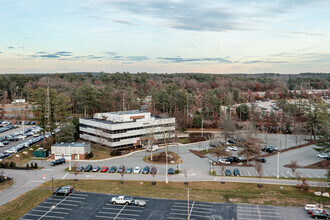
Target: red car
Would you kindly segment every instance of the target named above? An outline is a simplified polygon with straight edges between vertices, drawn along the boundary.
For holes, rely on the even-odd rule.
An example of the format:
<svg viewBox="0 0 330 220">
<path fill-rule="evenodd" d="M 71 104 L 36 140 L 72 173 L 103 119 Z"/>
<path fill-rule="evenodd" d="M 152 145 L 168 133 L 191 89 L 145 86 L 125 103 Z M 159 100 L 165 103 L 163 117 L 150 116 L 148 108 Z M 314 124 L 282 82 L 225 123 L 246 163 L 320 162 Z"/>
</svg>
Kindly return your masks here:
<svg viewBox="0 0 330 220">
<path fill-rule="evenodd" d="M 102 167 L 101 172 L 107 172 L 108 171 L 108 167 Z"/>
</svg>

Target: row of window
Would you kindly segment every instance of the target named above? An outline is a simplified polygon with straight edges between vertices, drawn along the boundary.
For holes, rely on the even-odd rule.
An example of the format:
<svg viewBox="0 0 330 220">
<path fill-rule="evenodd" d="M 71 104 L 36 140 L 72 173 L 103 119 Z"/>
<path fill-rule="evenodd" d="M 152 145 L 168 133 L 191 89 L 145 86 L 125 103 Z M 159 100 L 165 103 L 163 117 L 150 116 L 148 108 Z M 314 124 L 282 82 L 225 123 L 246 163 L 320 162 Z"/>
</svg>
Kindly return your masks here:
<svg viewBox="0 0 330 220">
<path fill-rule="evenodd" d="M 125 133 L 129 131 L 136 130 L 146 129 L 150 129 L 150 134 L 154 128 L 161 127 L 173 127 L 176 125 L 173 123 L 171 124 L 167 124 L 155 126 L 149 126 L 141 127 L 131 128 L 116 130 L 110 130 L 104 129 L 97 127 L 89 125 L 81 124 L 80 123 L 80 127 L 87 128 L 91 128 L 95 129 L 100 130 L 106 133 L 113 134 Z"/>
</svg>

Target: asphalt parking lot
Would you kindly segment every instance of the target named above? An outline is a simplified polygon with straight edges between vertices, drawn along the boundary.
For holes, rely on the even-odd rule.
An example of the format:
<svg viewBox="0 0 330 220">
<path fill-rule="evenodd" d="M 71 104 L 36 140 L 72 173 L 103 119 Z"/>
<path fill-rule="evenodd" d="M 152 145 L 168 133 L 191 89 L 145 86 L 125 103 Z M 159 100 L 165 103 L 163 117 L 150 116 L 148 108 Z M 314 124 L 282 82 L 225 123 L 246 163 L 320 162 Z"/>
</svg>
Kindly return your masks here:
<svg viewBox="0 0 330 220">
<path fill-rule="evenodd" d="M 208 203 L 191 201 L 189 204 L 189 210 L 187 201 L 179 200 L 154 199 L 150 198 L 139 198 L 147 201 L 147 205 L 145 207 L 141 207 L 130 205 L 114 205 L 111 203 L 111 199 L 114 195 L 80 192 L 75 192 L 67 197 L 52 196 L 48 198 L 43 202 L 23 216 L 21 219 L 29 220 L 42 219 L 113 219 L 136 220 L 141 219 L 145 220 L 174 219 L 187 219 L 188 211 L 191 219 L 230 219 L 237 219 L 236 214 L 236 205 L 232 204 Z M 54 201 L 55 208 L 51 209 Z"/>
<path fill-rule="evenodd" d="M 116 195 L 81 192 L 76 191 L 68 197 L 52 196 L 48 198 L 36 207 L 31 210 L 20 219 L 23 220 L 49 219 L 101 219 L 146 220 L 173 219 L 171 220 L 187 219 L 188 213 L 191 219 L 202 220 L 275 220 L 295 219 L 304 220 L 310 219 L 310 216 L 306 213 L 302 207 L 280 207 L 244 204 L 214 203 L 190 201 L 188 206 L 188 202 L 183 200 L 156 199 L 150 198 L 139 198 L 147 201 L 146 207 L 141 207 L 130 205 L 112 205 L 111 198 Z M 51 209 L 53 203 L 55 208 Z"/>
</svg>

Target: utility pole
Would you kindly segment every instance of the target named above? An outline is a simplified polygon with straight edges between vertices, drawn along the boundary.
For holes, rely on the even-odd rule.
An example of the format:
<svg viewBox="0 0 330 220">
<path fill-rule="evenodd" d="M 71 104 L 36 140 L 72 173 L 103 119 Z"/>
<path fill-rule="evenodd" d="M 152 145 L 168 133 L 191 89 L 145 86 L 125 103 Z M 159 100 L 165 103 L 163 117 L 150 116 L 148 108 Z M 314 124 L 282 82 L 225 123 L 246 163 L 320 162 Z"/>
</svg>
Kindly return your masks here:
<svg viewBox="0 0 330 220">
<path fill-rule="evenodd" d="M 52 195 L 53 193 L 54 191 L 53 185 L 53 181 L 54 177 L 53 178 L 53 173 L 51 174 L 52 186 Z M 55 208 L 54 203 L 54 196 L 53 194 L 52 196 L 52 205 L 51 209 Z"/>
<path fill-rule="evenodd" d="M 188 192 L 188 202 L 187 215 L 187 220 L 190 220 L 190 213 L 189 200 L 189 192 L 190 188 L 187 188 Z"/>
</svg>

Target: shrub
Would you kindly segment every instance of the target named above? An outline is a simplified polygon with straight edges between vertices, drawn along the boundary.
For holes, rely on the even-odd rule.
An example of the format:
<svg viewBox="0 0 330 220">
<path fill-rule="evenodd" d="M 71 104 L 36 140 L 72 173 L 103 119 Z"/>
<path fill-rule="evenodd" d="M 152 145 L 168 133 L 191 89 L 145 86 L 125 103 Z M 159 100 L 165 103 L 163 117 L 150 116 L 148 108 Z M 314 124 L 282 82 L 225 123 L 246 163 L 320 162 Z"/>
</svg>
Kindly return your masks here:
<svg viewBox="0 0 330 220">
<path fill-rule="evenodd" d="M 32 161 L 30 167 L 33 168 L 34 168 L 34 163 L 33 165 Z"/>
<path fill-rule="evenodd" d="M 36 170 L 38 167 L 38 166 L 37 162 L 35 162 L 34 167 Z"/>
<path fill-rule="evenodd" d="M 121 151 L 117 150 L 113 150 L 115 151 L 111 151 L 110 156 L 120 156 L 122 154 Z"/>
<path fill-rule="evenodd" d="M 136 145 L 138 146 L 134 146 L 137 148 L 142 148 L 142 145 Z"/>
<path fill-rule="evenodd" d="M 210 175 L 215 176 L 216 176 L 216 171 L 214 170 L 213 169 L 210 173 Z"/>
<path fill-rule="evenodd" d="M 4 168 L 4 164 L 2 163 L 0 163 L 0 168 Z"/>
<path fill-rule="evenodd" d="M 30 169 L 30 168 L 29 164 L 26 164 L 26 169 Z"/>
<path fill-rule="evenodd" d="M 4 168 L 8 168 L 9 167 L 9 163 L 7 161 L 6 163 L 5 161 Z"/>
<path fill-rule="evenodd" d="M 182 172 L 178 169 L 176 169 L 175 172 L 175 174 L 178 174 Z"/>
<path fill-rule="evenodd" d="M 87 154 L 86 159 L 89 159 L 93 157 L 93 152 L 89 152 L 91 153 Z"/>
<path fill-rule="evenodd" d="M 17 166 L 16 165 L 15 162 L 12 161 L 9 166 L 11 167 L 9 168 L 13 168 Z"/>
</svg>

